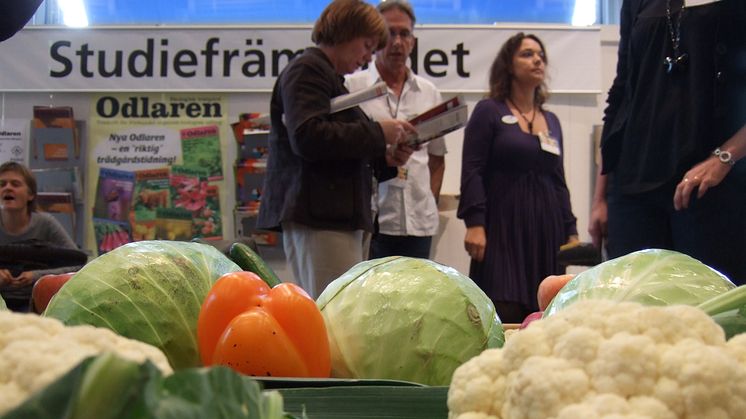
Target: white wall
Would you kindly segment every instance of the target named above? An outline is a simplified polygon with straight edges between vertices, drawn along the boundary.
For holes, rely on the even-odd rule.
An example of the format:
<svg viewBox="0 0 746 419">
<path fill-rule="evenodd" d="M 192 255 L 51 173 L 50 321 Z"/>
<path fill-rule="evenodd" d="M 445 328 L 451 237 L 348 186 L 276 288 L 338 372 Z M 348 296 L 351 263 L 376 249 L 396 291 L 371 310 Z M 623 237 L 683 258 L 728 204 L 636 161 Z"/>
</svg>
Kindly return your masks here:
<svg viewBox="0 0 746 419">
<path fill-rule="evenodd" d="M 593 125 L 600 124 L 606 96 L 605 92 L 601 94 L 554 94 L 546 107 L 557 114 L 562 124 L 565 143 L 565 170 L 574 212 L 578 219 L 578 229 L 582 241 L 588 241 L 587 225 L 592 193 L 593 154 L 592 139 Z M 463 248 L 465 229 L 462 221 L 457 219 L 455 213 L 456 200 L 459 190 L 463 129 L 447 136 L 449 152 L 446 157 L 446 170 L 442 191 L 441 232 L 434 241 L 433 259 L 468 274 L 469 259 Z M 35 92 L 31 93 L 1 93 L 4 105 L 2 117 L 32 119 L 32 106 L 43 104 L 72 106 L 77 119 L 84 119 L 90 112 L 89 93 L 57 93 L 51 94 Z M 618 26 L 603 26 L 601 33 L 601 68 L 589 68 L 588 71 L 601 71 L 604 90 L 610 86 L 615 73 Z M 268 111 L 269 93 L 226 93 L 228 105 L 228 121 L 235 121 L 241 112 Z M 224 143 L 224 161 L 225 185 L 233 185 L 232 163 L 236 156 L 236 148 L 232 138 L 225 138 Z M 232 195 L 232 188 L 227 187 L 221 201 L 224 211 L 224 231 L 229 234 L 234 231 L 232 215 L 235 199 Z M 270 262 L 284 280 L 291 280 L 291 274 L 280 260 L 276 252 L 267 252 Z M 466 95 L 470 108 L 481 98 L 481 94 L 470 93 Z"/>
</svg>

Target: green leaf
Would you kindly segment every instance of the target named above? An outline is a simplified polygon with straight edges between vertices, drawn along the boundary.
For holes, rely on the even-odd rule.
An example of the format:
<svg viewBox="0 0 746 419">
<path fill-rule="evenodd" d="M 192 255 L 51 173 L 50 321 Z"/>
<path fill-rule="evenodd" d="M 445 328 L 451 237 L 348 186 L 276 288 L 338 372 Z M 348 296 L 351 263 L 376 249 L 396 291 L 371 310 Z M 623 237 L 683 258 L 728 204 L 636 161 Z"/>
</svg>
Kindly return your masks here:
<svg viewBox="0 0 746 419">
<path fill-rule="evenodd" d="M 88 358 L 45 388 L 33 395 L 18 407 L 2 416 L 1 419 L 69 419 L 86 418 L 107 419 L 111 418 L 132 419 L 278 419 L 287 418 L 283 410 L 283 401 L 280 393 L 273 391 L 262 391 L 260 384 L 249 377 L 243 376 L 225 367 L 184 369 L 166 377 L 149 361 L 141 365 L 107 354 L 93 358 Z"/>
</svg>

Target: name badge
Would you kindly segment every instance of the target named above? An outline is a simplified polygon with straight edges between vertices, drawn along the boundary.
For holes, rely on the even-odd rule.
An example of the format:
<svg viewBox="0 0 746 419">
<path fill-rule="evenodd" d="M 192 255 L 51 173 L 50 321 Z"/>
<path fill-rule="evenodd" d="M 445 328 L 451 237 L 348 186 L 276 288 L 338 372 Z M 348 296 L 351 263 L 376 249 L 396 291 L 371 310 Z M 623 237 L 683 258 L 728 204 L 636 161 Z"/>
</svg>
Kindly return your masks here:
<svg viewBox="0 0 746 419">
<path fill-rule="evenodd" d="M 400 166 L 397 169 L 397 176 L 394 178 L 387 181 L 388 186 L 398 188 L 404 188 L 406 185 L 408 177 L 408 168 Z"/>
<path fill-rule="evenodd" d="M 721 0 L 685 0 L 685 6 L 686 8 L 699 6 L 707 4 L 714 3 L 719 1 Z"/>
<path fill-rule="evenodd" d="M 560 151 L 559 142 L 548 134 L 544 132 L 538 134 L 541 149 L 549 153 L 556 155 L 560 155 Z"/>
<path fill-rule="evenodd" d="M 513 115 L 504 115 L 501 119 L 502 122 L 506 124 L 510 124 L 510 125 L 518 123 L 518 118 Z"/>
</svg>

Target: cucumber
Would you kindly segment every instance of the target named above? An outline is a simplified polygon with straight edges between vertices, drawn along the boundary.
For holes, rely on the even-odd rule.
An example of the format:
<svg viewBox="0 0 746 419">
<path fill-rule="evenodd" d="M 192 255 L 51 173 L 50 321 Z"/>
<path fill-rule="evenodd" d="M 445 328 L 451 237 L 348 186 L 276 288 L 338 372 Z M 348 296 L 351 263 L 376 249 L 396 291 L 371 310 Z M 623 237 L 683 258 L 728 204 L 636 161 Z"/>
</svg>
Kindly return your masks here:
<svg viewBox="0 0 746 419">
<path fill-rule="evenodd" d="M 236 242 L 231 245 L 229 249 L 229 258 L 241 268 L 246 271 L 254 272 L 272 288 L 282 282 L 272 269 L 268 265 L 255 251 L 248 246 L 240 242 Z"/>
</svg>

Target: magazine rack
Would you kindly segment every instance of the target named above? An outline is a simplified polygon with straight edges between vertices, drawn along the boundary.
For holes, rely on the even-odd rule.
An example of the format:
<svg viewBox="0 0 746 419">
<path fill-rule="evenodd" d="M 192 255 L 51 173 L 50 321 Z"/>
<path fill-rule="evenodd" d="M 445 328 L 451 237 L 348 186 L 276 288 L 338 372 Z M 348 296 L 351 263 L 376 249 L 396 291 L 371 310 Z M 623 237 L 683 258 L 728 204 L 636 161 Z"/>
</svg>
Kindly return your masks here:
<svg viewBox="0 0 746 419">
<path fill-rule="evenodd" d="M 257 229 L 256 225 L 265 175 L 269 146 L 269 131 L 263 126 L 256 128 L 249 126 L 234 132 L 238 145 L 238 154 L 234 168 L 236 192 L 236 207 L 234 213 L 235 238 L 251 238 L 258 246 L 278 246 L 282 236 L 275 232 Z"/>
</svg>

